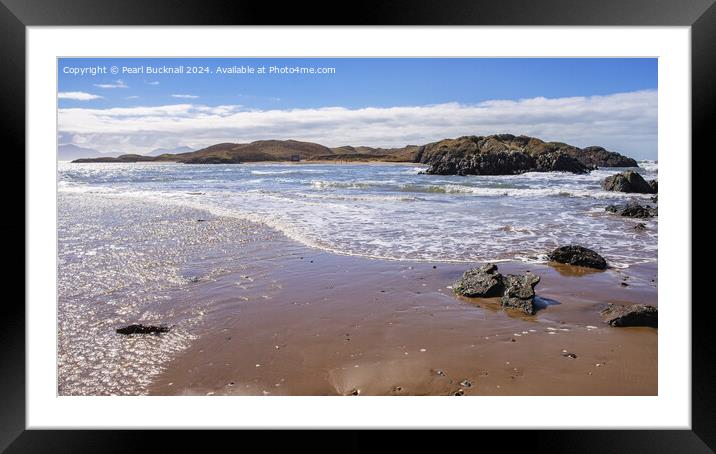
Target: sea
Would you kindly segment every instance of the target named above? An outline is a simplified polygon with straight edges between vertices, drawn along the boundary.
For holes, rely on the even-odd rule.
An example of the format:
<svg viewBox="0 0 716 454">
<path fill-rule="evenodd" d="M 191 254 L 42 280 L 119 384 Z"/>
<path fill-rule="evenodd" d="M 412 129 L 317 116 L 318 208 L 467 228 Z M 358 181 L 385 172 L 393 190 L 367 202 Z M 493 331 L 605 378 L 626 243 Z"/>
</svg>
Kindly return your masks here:
<svg viewBox="0 0 716 454">
<path fill-rule="evenodd" d="M 265 163 L 221 165 L 191 165 L 172 163 L 104 163 L 78 164 L 59 162 L 59 193 L 100 194 L 155 202 L 164 205 L 208 210 L 214 214 L 262 223 L 305 245 L 336 253 L 382 259 L 446 262 L 524 261 L 544 262 L 549 251 L 560 245 L 577 244 L 599 251 L 615 268 L 657 261 L 658 217 L 646 220 L 624 218 L 605 212 L 605 206 L 634 200 L 651 205 L 651 196 L 603 191 L 599 183 L 606 177 L 626 169 L 604 168 L 582 175 L 555 172 L 500 176 L 440 176 L 424 174 L 425 166 L 397 164 L 345 164 Z M 643 160 L 635 170 L 648 180 L 658 178 L 658 162 Z M 646 224 L 647 229 L 639 231 L 633 228 L 639 222 Z"/>
</svg>

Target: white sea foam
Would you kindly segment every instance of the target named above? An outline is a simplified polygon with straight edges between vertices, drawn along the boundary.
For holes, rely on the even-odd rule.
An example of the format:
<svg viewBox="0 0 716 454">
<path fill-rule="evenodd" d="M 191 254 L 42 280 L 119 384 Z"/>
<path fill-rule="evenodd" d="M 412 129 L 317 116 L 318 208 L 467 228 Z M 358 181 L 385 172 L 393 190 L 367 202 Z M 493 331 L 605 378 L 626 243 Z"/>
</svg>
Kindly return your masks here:
<svg viewBox="0 0 716 454">
<path fill-rule="evenodd" d="M 177 164 L 142 166 L 115 164 L 95 167 L 60 164 L 60 191 L 111 194 L 120 197 L 136 197 L 208 210 L 216 214 L 264 223 L 307 245 L 338 253 L 385 259 L 460 262 L 504 260 L 544 261 L 546 251 L 568 242 L 596 249 L 617 267 L 656 260 L 658 219 L 646 220 L 647 230 L 639 233 L 633 230 L 634 221 L 605 213 L 605 205 L 636 199 L 649 204 L 648 195 L 607 192 L 601 189 L 599 181 L 620 169 L 595 171 L 587 175 L 556 173 L 532 173 L 510 176 L 435 176 L 417 174 L 417 168 L 385 165 L 314 165 L 310 169 L 289 165 L 188 166 Z M 647 179 L 655 177 L 658 170 L 656 163 L 643 173 Z"/>
</svg>

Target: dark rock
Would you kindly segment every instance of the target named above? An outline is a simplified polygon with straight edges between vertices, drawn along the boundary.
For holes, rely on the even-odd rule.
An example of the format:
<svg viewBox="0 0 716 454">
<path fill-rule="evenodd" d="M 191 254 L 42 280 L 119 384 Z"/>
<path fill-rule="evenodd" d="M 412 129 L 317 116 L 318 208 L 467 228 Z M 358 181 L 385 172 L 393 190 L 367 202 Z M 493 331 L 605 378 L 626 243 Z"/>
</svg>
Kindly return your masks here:
<svg viewBox="0 0 716 454">
<path fill-rule="evenodd" d="M 552 261 L 560 263 L 597 269 L 604 269 L 607 267 L 607 263 L 604 258 L 594 251 L 580 246 L 572 245 L 560 247 L 551 252 L 548 257 Z"/>
<path fill-rule="evenodd" d="M 632 193 L 643 193 L 647 194 L 656 192 L 649 183 L 648 183 L 637 173 L 633 171 L 624 171 L 624 172 L 607 177 L 602 183 L 602 188 L 608 191 L 612 191 Z"/>
<path fill-rule="evenodd" d="M 492 297 L 499 296 L 503 290 L 502 274 L 497 273 L 497 266 L 491 263 L 478 267 L 465 272 L 460 280 L 453 285 L 453 291 L 460 295 L 468 297 Z"/>
<path fill-rule="evenodd" d="M 658 180 L 656 179 L 652 180 L 651 179 L 648 183 L 651 188 L 653 193 L 658 193 Z"/>
<path fill-rule="evenodd" d="M 638 223 L 634 226 L 634 230 L 639 231 L 643 231 L 647 229 L 646 225 L 643 223 Z"/>
<path fill-rule="evenodd" d="M 606 211 L 622 216 L 636 218 L 648 218 L 658 216 L 658 208 L 649 206 L 643 206 L 636 202 L 632 201 L 626 204 L 620 205 L 610 205 L 605 208 Z"/>
<path fill-rule="evenodd" d="M 582 174 L 587 173 L 592 169 L 587 167 L 577 159 L 562 152 L 554 152 L 552 153 L 545 153 L 537 156 L 535 160 L 536 171 L 541 171 L 545 172 L 554 171 L 558 171 L 569 172 L 577 174 Z"/>
<path fill-rule="evenodd" d="M 523 275 L 510 275 L 504 276 L 497 272 L 497 266 L 489 263 L 481 267 L 472 269 L 464 273 L 463 277 L 453 285 L 453 291 L 462 296 L 483 298 L 501 296 L 501 303 L 503 308 L 512 308 L 521 310 L 531 316 L 536 312 L 534 287 L 539 283 L 540 277 L 528 271 Z"/>
<path fill-rule="evenodd" d="M 614 327 L 637 326 L 641 326 L 658 327 L 658 311 L 654 306 L 639 304 L 630 305 L 626 306 L 613 304 L 609 304 L 607 308 L 603 309 L 600 314 L 604 322 Z"/>
<path fill-rule="evenodd" d="M 588 166 L 605 167 L 637 167 L 638 163 L 634 159 L 627 157 L 615 152 L 608 151 L 601 147 L 595 146 L 590 146 L 582 149 L 575 155 L 584 164 Z"/>
<path fill-rule="evenodd" d="M 148 325 L 138 324 L 134 324 L 124 327 L 116 329 L 116 333 L 125 335 L 138 334 L 147 334 L 160 335 L 158 334 L 169 332 L 171 328 L 170 327 L 161 325 L 161 326 Z"/>
<path fill-rule="evenodd" d="M 509 175 L 525 173 L 535 169 L 535 161 L 527 154 L 516 151 L 499 151 L 488 153 L 473 153 L 469 154 L 453 153 L 448 151 L 434 158 L 425 174 L 442 175 Z"/>
<path fill-rule="evenodd" d="M 563 353 L 562 356 L 571 359 L 576 359 L 577 357 L 577 355 L 573 353 Z"/>
<path fill-rule="evenodd" d="M 499 134 L 487 136 L 466 136 L 455 139 L 446 139 L 418 147 L 413 161 L 430 165 L 425 174 L 450 175 L 508 175 L 534 171 L 564 171 L 576 173 L 585 173 L 599 166 L 608 167 L 620 166 L 627 167 L 636 167 L 637 163 L 632 159 L 599 147 L 588 147 L 583 149 L 560 142 L 545 142 L 537 138 L 507 134 Z"/>
<path fill-rule="evenodd" d="M 527 272 L 523 275 L 508 275 L 503 278 L 504 286 L 504 293 L 501 299 L 502 307 L 519 309 L 527 314 L 532 315 L 535 313 L 534 300 L 535 295 L 534 288 L 540 281 L 540 277 L 530 272 Z"/>
</svg>

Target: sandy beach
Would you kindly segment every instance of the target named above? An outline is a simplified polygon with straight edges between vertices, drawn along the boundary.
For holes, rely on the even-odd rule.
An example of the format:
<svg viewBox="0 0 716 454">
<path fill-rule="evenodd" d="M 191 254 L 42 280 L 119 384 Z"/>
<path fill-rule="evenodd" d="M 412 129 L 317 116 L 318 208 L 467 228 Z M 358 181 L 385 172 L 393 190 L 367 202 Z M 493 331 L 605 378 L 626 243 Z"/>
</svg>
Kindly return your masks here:
<svg viewBox="0 0 716 454">
<path fill-rule="evenodd" d="M 270 257 L 261 258 L 261 271 L 249 268 L 227 274 L 195 292 L 222 299 L 222 309 L 216 313 L 206 333 L 168 364 L 147 391 L 154 395 L 641 395 L 657 395 L 657 333 L 653 328 L 611 328 L 600 320 L 597 312 L 607 302 L 656 304 L 656 269 L 647 267 L 625 273 L 611 271 L 581 274 L 568 269 L 510 263 L 500 263 L 500 269 L 509 272 L 533 271 L 543 277 L 537 293 L 546 304 L 534 317 L 501 309 L 496 299 L 467 299 L 454 296 L 448 286 L 462 274 L 466 266 L 424 263 L 406 263 L 364 259 L 306 250 L 279 240 L 268 248 Z M 240 291 L 226 292 L 233 282 L 244 282 Z"/>
<path fill-rule="evenodd" d="M 92 193 L 60 195 L 61 248 L 59 316 L 59 394 L 64 395 L 109 394 L 200 395 L 657 395 L 657 330 L 653 328 L 613 328 L 601 321 L 598 311 L 608 303 L 657 305 L 657 264 L 635 265 L 625 269 L 594 271 L 562 265 L 498 262 L 500 273 L 522 273 L 529 270 L 543 278 L 536 288 L 538 312 L 533 316 L 501 308 L 498 299 L 458 298 L 449 287 L 470 267 L 481 264 L 374 259 L 332 253 L 305 246 L 264 225 L 189 208 L 158 204 L 147 200 Z M 137 322 L 172 325 L 171 333 L 159 336 L 120 336 L 113 331 L 119 326 Z M 71 222 L 80 215 L 83 219 L 82 230 Z"/>
</svg>

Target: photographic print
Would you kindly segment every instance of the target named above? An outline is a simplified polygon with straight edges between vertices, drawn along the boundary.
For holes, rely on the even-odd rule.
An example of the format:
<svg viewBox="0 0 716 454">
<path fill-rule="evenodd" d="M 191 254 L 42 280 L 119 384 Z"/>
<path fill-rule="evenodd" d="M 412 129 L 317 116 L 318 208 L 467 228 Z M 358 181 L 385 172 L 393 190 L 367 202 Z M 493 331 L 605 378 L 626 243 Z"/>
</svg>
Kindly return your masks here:
<svg viewBox="0 0 716 454">
<path fill-rule="evenodd" d="M 658 395 L 658 60 L 654 58 L 58 58 L 57 63 L 57 374 L 59 395 L 213 395 L 302 396 Z"/>
</svg>

